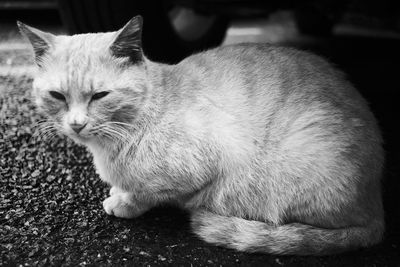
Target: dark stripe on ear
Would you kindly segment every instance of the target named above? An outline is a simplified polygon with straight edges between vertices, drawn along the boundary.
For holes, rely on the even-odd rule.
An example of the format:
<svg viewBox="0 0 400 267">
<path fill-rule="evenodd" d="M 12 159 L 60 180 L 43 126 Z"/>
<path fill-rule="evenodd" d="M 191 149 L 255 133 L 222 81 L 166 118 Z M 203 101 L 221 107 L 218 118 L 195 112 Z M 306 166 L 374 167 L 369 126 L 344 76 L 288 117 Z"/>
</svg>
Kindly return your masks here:
<svg viewBox="0 0 400 267">
<path fill-rule="evenodd" d="M 143 61 L 143 57 L 141 37 L 142 25 L 142 16 L 136 16 L 127 23 L 122 29 L 118 31 L 118 34 L 116 38 L 110 48 L 112 55 L 116 57 L 128 57 L 131 62 L 135 63 L 139 61 Z"/>
<path fill-rule="evenodd" d="M 54 37 L 52 34 L 44 32 L 24 24 L 18 21 L 17 20 L 17 24 L 22 34 L 26 36 L 29 40 L 30 41 L 34 51 L 35 55 L 35 60 L 38 65 L 41 66 L 42 57 L 48 52 L 51 46 L 51 42 L 52 42 Z"/>
</svg>

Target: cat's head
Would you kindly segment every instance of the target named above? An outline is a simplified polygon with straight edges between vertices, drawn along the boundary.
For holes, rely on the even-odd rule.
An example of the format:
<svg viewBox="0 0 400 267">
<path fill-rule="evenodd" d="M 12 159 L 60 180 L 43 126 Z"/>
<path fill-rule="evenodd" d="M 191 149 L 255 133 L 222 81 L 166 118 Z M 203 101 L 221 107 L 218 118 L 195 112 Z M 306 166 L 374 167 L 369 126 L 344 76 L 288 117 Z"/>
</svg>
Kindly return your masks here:
<svg viewBox="0 0 400 267">
<path fill-rule="evenodd" d="M 144 103 L 147 94 L 148 84 L 146 76 L 146 59 L 143 54 L 141 44 L 142 18 L 138 16 L 132 19 L 121 29 L 115 32 L 82 34 L 70 36 L 57 36 L 28 26 L 18 22 L 19 29 L 31 42 L 38 67 L 38 72 L 33 81 L 33 95 L 39 109 L 47 116 L 49 125 L 46 129 L 55 129 L 77 141 L 83 143 L 100 138 L 121 138 L 122 130 L 134 121 Z"/>
</svg>

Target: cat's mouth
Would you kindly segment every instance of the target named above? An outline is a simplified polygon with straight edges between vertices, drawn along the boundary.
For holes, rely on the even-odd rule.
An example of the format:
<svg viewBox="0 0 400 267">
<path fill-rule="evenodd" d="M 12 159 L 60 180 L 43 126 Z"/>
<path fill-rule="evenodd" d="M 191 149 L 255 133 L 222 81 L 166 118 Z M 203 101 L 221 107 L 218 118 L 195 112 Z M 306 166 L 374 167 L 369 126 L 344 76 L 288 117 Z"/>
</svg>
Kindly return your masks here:
<svg viewBox="0 0 400 267">
<path fill-rule="evenodd" d="M 94 143 L 105 141 L 103 140 L 108 140 L 107 136 L 106 136 L 99 134 L 93 133 L 89 131 L 85 132 L 79 133 L 72 132 L 64 133 L 64 134 L 75 142 L 82 145 L 87 145 L 90 143 L 96 142 Z"/>
<path fill-rule="evenodd" d="M 68 132 L 64 133 L 66 136 L 70 138 L 77 143 L 82 144 L 86 143 L 93 139 L 95 136 L 91 134 L 90 133 L 85 131 L 86 132 L 77 133 L 73 131 L 66 131 Z"/>
</svg>

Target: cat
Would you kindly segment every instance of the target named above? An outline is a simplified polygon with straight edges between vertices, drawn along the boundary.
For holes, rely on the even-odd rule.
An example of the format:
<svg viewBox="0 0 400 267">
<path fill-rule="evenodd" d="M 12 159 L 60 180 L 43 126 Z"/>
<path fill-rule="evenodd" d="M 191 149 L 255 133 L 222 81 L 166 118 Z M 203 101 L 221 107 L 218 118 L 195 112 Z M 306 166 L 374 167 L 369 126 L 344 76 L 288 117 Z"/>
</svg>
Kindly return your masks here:
<svg viewBox="0 0 400 267">
<path fill-rule="evenodd" d="M 101 179 L 111 186 L 109 197 L 104 200 L 103 206 L 107 214 L 123 218 L 135 218 L 155 206 L 165 202 L 178 205 L 190 212 L 193 231 L 206 242 L 246 252 L 259 252 L 275 254 L 318 255 L 332 254 L 378 244 L 383 238 L 384 224 L 381 194 L 381 180 L 384 158 L 381 135 L 376 121 L 366 102 L 341 72 L 321 57 L 304 51 L 267 44 L 240 44 L 214 48 L 188 57 L 175 65 L 152 62 L 144 54 L 141 42 L 142 18 L 137 16 L 116 32 L 82 34 L 70 36 L 56 36 L 18 22 L 19 30 L 31 41 L 39 71 L 33 81 L 33 96 L 40 111 L 46 114 L 51 125 L 77 142 L 86 146 L 93 155 L 95 165 Z"/>
</svg>

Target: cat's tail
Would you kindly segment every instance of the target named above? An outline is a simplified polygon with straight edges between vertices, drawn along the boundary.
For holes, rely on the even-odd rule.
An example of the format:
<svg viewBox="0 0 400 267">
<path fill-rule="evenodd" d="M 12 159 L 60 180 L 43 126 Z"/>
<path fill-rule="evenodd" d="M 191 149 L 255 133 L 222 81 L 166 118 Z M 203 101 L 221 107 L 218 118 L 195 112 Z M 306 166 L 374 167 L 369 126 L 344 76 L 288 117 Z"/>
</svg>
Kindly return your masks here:
<svg viewBox="0 0 400 267">
<path fill-rule="evenodd" d="M 192 226 L 195 233 L 207 242 L 246 252 L 258 252 L 276 254 L 309 255 L 321 255 L 332 254 L 362 247 L 370 246 L 379 242 L 383 236 L 384 225 L 382 221 L 373 222 L 369 226 L 361 227 L 353 227 L 338 229 L 325 229 L 299 223 L 292 223 L 278 226 L 274 226 L 263 222 L 256 221 L 252 221 L 236 217 L 227 217 L 201 210 L 192 214 Z"/>
</svg>

